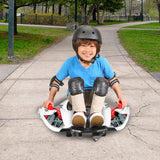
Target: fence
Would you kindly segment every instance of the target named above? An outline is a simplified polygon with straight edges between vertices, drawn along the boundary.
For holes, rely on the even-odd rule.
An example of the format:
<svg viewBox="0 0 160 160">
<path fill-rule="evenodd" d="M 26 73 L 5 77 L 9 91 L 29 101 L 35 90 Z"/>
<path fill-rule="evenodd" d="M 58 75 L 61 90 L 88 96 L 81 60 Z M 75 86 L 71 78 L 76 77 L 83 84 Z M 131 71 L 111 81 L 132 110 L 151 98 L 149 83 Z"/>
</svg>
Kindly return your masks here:
<svg viewBox="0 0 160 160">
<path fill-rule="evenodd" d="M 55 25 L 66 26 L 68 22 L 74 22 L 74 17 L 69 17 L 56 15 L 46 14 L 47 15 L 41 14 L 29 14 L 31 15 L 23 14 L 19 14 L 21 15 L 17 16 L 17 23 L 24 24 L 34 24 L 51 25 Z M 157 17 L 139 16 L 105 16 L 104 21 L 146 21 L 159 20 L 159 18 Z M 8 20 L 8 15 L 6 12 L 5 19 L 7 23 Z M 78 17 L 78 22 L 81 23 L 81 16 Z"/>
<path fill-rule="evenodd" d="M 157 21 L 160 19 L 158 17 L 154 17 L 144 16 L 105 16 L 104 19 L 105 22 L 114 21 L 127 21 L 125 22 L 129 21 L 127 22 L 132 21 L 151 21 L 156 20 Z M 82 17 L 80 16 L 78 16 L 78 22 L 81 23 L 82 19 Z M 84 17 L 83 21 L 86 22 L 87 22 L 87 17 Z M 96 22 L 96 20 L 92 20 L 92 19 L 89 21 Z M 101 20 L 101 17 L 100 18 Z"/>
<path fill-rule="evenodd" d="M 66 26 L 68 22 L 68 17 L 64 16 L 53 15 L 49 14 L 44 15 L 43 13 L 43 15 L 39 14 L 19 14 L 21 15 L 17 16 L 17 23 L 22 24 L 35 24 L 50 25 L 55 25 Z M 8 20 L 8 14 L 6 14 L 5 17 L 6 23 Z"/>
<path fill-rule="evenodd" d="M 106 16 L 105 19 L 105 21 L 146 21 L 159 20 L 159 18 L 157 17 L 141 16 Z"/>
</svg>

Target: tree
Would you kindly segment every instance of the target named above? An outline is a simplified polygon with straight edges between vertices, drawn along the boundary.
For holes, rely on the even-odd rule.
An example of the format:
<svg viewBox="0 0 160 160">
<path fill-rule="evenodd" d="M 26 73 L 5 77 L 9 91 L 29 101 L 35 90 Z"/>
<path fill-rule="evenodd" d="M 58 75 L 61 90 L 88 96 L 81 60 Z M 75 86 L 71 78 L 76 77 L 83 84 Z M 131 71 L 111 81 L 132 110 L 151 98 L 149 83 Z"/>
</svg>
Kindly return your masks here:
<svg viewBox="0 0 160 160">
<path fill-rule="evenodd" d="M 54 4 L 58 4 L 59 5 L 58 8 L 58 14 L 61 15 L 62 11 L 62 6 L 66 6 L 67 7 L 71 5 L 76 1 L 74 0 L 50 0 L 50 6 L 51 4 L 53 8 L 52 13 L 54 13 Z"/>
<path fill-rule="evenodd" d="M 48 1 L 46 0 L 15 0 L 14 5 L 14 35 L 15 35 L 19 34 L 17 32 L 17 15 L 16 17 L 17 13 L 17 9 L 21 7 L 33 5 L 44 2 Z M 9 5 L 8 0 L 1 0 L 0 3 L 1 5 L 3 3 L 5 6 L 5 8 L 9 9 Z"/>
<path fill-rule="evenodd" d="M 94 12 L 96 9 L 97 15 L 97 23 L 99 24 L 103 24 L 104 22 L 104 18 L 106 11 L 114 12 L 122 8 L 123 6 L 123 0 L 80 0 L 79 2 L 81 7 L 81 11 L 82 19 L 81 23 L 84 24 L 88 24 L 93 13 L 96 13 Z M 102 15 L 100 14 L 102 11 Z"/>
<path fill-rule="evenodd" d="M 4 5 L 2 3 L 0 3 L 0 20 L 3 18 L 3 8 L 4 8 Z M 1 1 L 0 1 L 1 2 Z"/>
<path fill-rule="evenodd" d="M 154 17 L 158 16 L 158 11 L 157 4 L 155 0 L 145 0 L 144 4 L 143 2 L 144 11 L 144 15 L 151 16 L 149 17 Z"/>
<path fill-rule="evenodd" d="M 81 8 L 81 23 L 84 24 L 88 24 L 91 17 L 94 9 L 95 7 L 95 0 L 79 0 L 78 3 L 78 4 Z"/>
<path fill-rule="evenodd" d="M 105 12 L 108 11 L 113 13 L 124 7 L 123 4 L 123 0 L 98 0 L 97 2 L 96 0 L 97 10 L 97 23 L 99 24 L 103 24 L 104 22 L 104 20 Z M 100 13 L 102 10 L 102 15 L 100 19 Z"/>
</svg>

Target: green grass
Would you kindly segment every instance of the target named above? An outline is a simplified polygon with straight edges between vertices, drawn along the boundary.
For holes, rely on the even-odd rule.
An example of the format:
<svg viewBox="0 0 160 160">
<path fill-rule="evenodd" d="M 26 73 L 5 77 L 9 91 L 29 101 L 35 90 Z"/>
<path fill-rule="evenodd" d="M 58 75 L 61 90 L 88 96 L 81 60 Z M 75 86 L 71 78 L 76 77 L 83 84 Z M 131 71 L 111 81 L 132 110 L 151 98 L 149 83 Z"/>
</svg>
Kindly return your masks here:
<svg viewBox="0 0 160 160">
<path fill-rule="evenodd" d="M 136 28 L 149 29 L 160 29 L 160 23 L 147 23 L 149 24 L 144 24 L 140 25 L 128 26 L 124 28 Z"/>
<path fill-rule="evenodd" d="M 151 72 L 160 71 L 160 31 L 134 30 L 120 30 L 119 33 L 120 40 L 122 44 L 129 54 L 133 59 L 135 61 L 139 64 L 146 70 L 149 72 Z M 150 24 L 149 26 L 155 26 L 155 24 Z M 145 27 L 144 24 L 143 27 Z M 148 24 L 146 25 L 148 26 Z"/>
<path fill-rule="evenodd" d="M 55 28 L 51 28 L 31 27 L 26 27 L 18 26 L 18 35 L 14 36 L 14 56 L 16 57 L 16 61 L 12 61 L 5 58 L 8 56 L 8 26 L 4 25 L 0 25 L 0 64 L 4 64 L 15 63 L 25 60 L 32 57 L 43 50 L 45 48 L 49 46 L 54 43 L 58 42 L 59 41 L 69 34 L 73 32 L 69 31 L 66 31 L 66 29 Z"/>
<path fill-rule="evenodd" d="M 116 24 L 127 23 L 129 22 L 121 21 L 115 21 L 111 22 L 105 22 L 101 25 L 111 25 Z M 100 25 L 96 23 L 98 22 L 91 22 L 88 24 L 94 26 L 98 26 Z"/>
</svg>

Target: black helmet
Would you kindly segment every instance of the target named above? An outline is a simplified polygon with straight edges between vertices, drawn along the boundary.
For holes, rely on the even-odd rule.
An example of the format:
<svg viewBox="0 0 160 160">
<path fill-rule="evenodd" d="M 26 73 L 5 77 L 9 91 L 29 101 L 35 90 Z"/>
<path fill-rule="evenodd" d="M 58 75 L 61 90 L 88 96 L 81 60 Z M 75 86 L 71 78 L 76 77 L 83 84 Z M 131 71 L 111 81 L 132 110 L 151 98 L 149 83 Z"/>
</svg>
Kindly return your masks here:
<svg viewBox="0 0 160 160">
<path fill-rule="evenodd" d="M 83 25 L 81 26 L 75 31 L 72 39 L 72 44 L 75 40 L 80 39 L 84 39 L 95 40 L 99 42 L 101 44 L 102 44 L 102 40 L 101 35 L 98 29 L 95 28 L 91 26 L 87 25 Z"/>
<path fill-rule="evenodd" d="M 77 39 L 83 39 L 90 40 L 94 40 L 98 41 L 99 44 L 102 44 L 102 40 L 101 35 L 98 29 L 95 28 L 91 26 L 87 25 L 83 25 L 81 26 L 74 32 L 72 40 L 72 44 L 73 48 L 76 52 L 79 59 L 84 62 L 89 63 L 94 63 L 97 58 L 99 58 L 100 55 L 98 54 L 99 50 L 98 51 L 94 58 L 93 57 L 92 61 L 86 61 L 84 60 L 78 55 L 75 43 Z"/>
</svg>

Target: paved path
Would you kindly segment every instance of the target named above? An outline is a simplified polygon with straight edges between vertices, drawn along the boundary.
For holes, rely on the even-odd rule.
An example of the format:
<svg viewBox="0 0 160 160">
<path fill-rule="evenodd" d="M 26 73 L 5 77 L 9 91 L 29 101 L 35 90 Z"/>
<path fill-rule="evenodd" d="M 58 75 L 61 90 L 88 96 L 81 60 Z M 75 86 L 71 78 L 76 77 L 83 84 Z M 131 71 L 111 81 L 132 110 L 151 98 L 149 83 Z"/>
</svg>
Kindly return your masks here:
<svg viewBox="0 0 160 160">
<path fill-rule="evenodd" d="M 126 128 L 119 132 L 109 133 L 98 141 L 96 143 L 89 138 L 85 136 L 81 139 L 77 137 L 66 138 L 64 133 L 54 133 L 47 129 L 39 118 L 37 112 L 38 108 L 48 96 L 48 86 L 50 79 L 57 71 L 63 63 L 65 59 L 75 55 L 72 49 L 71 40 L 71 36 L 67 37 L 61 42 L 48 48 L 26 63 L 22 64 L 0 84 L 0 159 L 5 160 L 36 160 L 34 159 L 45 160 L 51 159 L 60 160 L 66 159 L 83 160 L 95 160 L 99 159 L 104 160 L 157 160 L 160 156 L 160 83 L 130 59 L 127 53 L 120 44 L 117 34 L 117 31 L 122 27 L 136 23 L 130 23 L 128 24 L 123 24 L 98 27 L 103 35 L 103 44 L 101 52 L 101 55 L 107 58 L 113 69 L 117 74 L 121 83 L 121 87 L 123 94 L 131 108 L 131 118 Z M 64 80 L 65 84 L 58 93 L 56 98 L 56 102 L 62 99 L 66 96 L 67 80 Z M 106 99 L 109 105 L 114 106 L 116 98 L 111 88 Z"/>
<path fill-rule="evenodd" d="M 21 65 L 19 64 L 15 64 L 11 65 L 5 64 L 0 64 L 0 83 L 4 80 L 12 73 Z"/>
<path fill-rule="evenodd" d="M 60 26 L 46 25 L 38 25 L 34 24 L 36 25 L 32 24 L 16 24 L 19 26 L 24 26 L 37 27 L 51 28 L 66 28 L 66 26 Z M 8 25 L 8 23 L 4 23 L 0 22 L 0 25 Z"/>
</svg>

